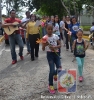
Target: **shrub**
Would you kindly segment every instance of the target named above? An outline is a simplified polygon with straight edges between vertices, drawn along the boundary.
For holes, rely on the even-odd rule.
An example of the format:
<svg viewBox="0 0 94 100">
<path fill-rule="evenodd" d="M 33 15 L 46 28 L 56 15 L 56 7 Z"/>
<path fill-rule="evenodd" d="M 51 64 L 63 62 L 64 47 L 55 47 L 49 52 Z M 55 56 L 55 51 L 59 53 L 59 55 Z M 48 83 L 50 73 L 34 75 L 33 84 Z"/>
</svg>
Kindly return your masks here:
<svg viewBox="0 0 94 100">
<path fill-rule="evenodd" d="M 83 30 L 84 31 L 90 31 L 90 27 L 92 26 L 80 26 Z"/>
</svg>

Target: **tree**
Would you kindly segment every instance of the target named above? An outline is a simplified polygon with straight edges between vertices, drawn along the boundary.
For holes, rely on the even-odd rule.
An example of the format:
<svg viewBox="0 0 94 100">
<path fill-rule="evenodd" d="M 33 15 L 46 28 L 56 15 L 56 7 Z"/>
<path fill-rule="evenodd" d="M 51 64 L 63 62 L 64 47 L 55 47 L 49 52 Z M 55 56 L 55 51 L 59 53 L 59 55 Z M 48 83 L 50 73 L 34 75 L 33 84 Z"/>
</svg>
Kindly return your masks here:
<svg viewBox="0 0 94 100">
<path fill-rule="evenodd" d="M 39 9 L 39 12 L 43 12 L 41 13 L 47 15 L 51 16 L 49 15 L 54 15 L 58 14 L 60 17 L 64 15 L 78 15 L 79 13 L 82 9 L 83 4 L 87 5 L 88 6 L 93 6 L 94 4 L 93 0 L 3 0 L 1 1 L 5 3 L 2 4 L 6 3 L 7 4 L 7 8 L 6 6 L 8 13 L 9 14 L 10 9 L 14 8 L 19 14 L 19 11 L 22 11 L 25 6 L 26 8 L 27 6 L 28 10 L 33 11 L 36 7 L 37 12 Z"/>
<path fill-rule="evenodd" d="M 53 3 L 53 0 L 38 0 L 38 2 L 35 1 L 37 0 L 33 0 L 32 2 L 34 7 L 38 10 L 41 9 L 41 11 L 48 15 L 57 14 L 60 16 L 65 15 L 78 15 L 78 14 L 82 9 L 82 5 L 85 3 L 83 1 L 79 0 L 74 0 L 76 1 L 72 0 L 71 1 L 69 0 L 55 0 Z"/>
</svg>

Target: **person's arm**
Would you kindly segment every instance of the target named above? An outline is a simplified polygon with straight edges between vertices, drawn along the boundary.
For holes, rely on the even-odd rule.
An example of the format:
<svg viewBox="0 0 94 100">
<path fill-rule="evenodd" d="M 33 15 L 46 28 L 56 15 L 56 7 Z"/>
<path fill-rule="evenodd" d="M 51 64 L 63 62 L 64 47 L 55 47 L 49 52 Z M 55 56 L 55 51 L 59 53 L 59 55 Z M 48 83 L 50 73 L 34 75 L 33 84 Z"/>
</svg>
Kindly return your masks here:
<svg viewBox="0 0 94 100">
<path fill-rule="evenodd" d="M 4 23 L 3 25 L 2 23 L 2 28 L 5 28 L 9 26 L 13 26 L 15 24 L 11 23 Z"/>
<path fill-rule="evenodd" d="M 29 29 L 29 25 L 27 23 L 26 34 L 26 38 L 28 41 Z"/>
<path fill-rule="evenodd" d="M 60 33 L 62 33 L 62 23 L 60 21 Z"/>
<path fill-rule="evenodd" d="M 43 42 L 42 44 L 42 50 L 44 51 L 45 50 L 45 46 Z"/>
<path fill-rule="evenodd" d="M 65 29 L 68 33 L 69 30 L 66 28 L 65 27 L 65 22 L 63 25 L 64 31 Z"/>
<path fill-rule="evenodd" d="M 74 40 L 72 47 L 73 52 L 74 51 L 76 42 L 76 40 Z"/>
<path fill-rule="evenodd" d="M 59 45 L 55 46 L 55 48 L 59 49 L 57 48 L 61 48 L 61 41 L 59 40 L 57 40 L 57 44 Z"/>
<path fill-rule="evenodd" d="M 86 41 L 84 41 L 85 51 L 88 49 L 89 45 L 89 44 L 90 43 L 86 44 Z"/>
<path fill-rule="evenodd" d="M 26 28 L 28 23 L 29 23 L 29 20 L 27 21 L 24 23 L 25 22 L 21 22 L 25 24 L 22 24 L 22 28 Z"/>
<path fill-rule="evenodd" d="M 42 50 L 44 51 L 46 46 L 50 45 L 49 44 L 47 41 L 46 43 L 42 43 Z"/>
</svg>

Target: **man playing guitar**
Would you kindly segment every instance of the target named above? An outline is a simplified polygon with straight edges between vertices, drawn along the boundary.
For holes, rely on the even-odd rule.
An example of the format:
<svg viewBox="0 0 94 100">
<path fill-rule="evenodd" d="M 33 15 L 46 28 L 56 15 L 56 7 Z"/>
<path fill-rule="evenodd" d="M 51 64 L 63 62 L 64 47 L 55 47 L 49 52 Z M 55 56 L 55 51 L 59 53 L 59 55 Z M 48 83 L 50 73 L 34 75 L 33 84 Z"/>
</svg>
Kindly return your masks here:
<svg viewBox="0 0 94 100">
<path fill-rule="evenodd" d="M 18 30 L 17 30 L 12 33 L 14 34 L 9 35 L 9 41 L 11 52 L 12 60 L 12 64 L 18 63 L 17 62 L 17 56 L 15 50 L 15 39 L 17 43 L 18 43 L 19 47 L 19 55 L 21 60 L 25 59 L 23 57 L 23 48 L 24 46 L 23 41 L 20 35 L 20 31 Z M 12 23 L 16 22 L 21 23 L 21 20 L 17 18 L 16 17 L 16 11 L 15 10 L 11 10 L 10 13 L 10 18 L 8 18 L 6 19 L 4 24 L 2 26 L 3 28 L 11 26 L 14 26 L 14 24 Z"/>
</svg>

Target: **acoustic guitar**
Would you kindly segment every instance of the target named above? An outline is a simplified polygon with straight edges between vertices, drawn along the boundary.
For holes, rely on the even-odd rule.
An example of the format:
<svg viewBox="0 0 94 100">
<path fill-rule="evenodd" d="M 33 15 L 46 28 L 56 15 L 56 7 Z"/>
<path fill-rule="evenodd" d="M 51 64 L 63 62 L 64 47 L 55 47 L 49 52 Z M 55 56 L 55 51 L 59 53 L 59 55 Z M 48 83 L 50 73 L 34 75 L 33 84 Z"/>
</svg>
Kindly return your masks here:
<svg viewBox="0 0 94 100">
<path fill-rule="evenodd" d="M 21 23 L 16 22 L 12 23 L 14 25 L 12 26 L 8 26 L 4 28 L 3 28 L 6 34 L 9 35 L 13 34 L 16 30 L 19 30 L 19 26 L 24 23 L 28 22 L 29 20 L 26 21 Z"/>
</svg>

